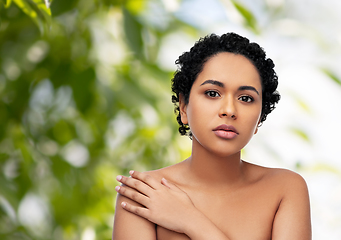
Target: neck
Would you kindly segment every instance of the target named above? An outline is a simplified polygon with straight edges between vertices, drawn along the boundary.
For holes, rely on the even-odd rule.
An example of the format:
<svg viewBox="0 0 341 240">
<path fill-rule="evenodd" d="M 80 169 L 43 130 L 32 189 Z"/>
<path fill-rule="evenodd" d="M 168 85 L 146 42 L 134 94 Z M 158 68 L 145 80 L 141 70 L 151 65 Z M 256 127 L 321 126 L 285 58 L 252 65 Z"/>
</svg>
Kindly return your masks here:
<svg viewBox="0 0 341 240">
<path fill-rule="evenodd" d="M 190 175 L 194 180 L 194 181 L 202 186 L 205 185 L 209 186 L 211 188 L 217 186 L 217 187 L 225 185 L 232 185 L 240 183 L 243 179 L 243 162 L 240 158 L 240 151 L 231 155 L 227 156 L 222 156 L 216 155 L 208 151 L 204 148 L 193 138 L 192 149 L 192 154 L 187 160 Z"/>
</svg>

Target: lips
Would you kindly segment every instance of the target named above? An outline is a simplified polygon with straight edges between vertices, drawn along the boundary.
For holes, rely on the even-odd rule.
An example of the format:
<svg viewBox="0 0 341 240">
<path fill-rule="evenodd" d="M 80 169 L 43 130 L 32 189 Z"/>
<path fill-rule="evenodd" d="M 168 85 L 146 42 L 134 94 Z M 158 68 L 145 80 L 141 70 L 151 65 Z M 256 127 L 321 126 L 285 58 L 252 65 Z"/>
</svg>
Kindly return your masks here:
<svg viewBox="0 0 341 240">
<path fill-rule="evenodd" d="M 216 135 L 221 138 L 226 139 L 232 139 L 238 136 L 239 134 L 237 130 L 232 125 L 228 125 L 224 124 L 219 126 L 214 129 L 213 130 Z"/>
</svg>

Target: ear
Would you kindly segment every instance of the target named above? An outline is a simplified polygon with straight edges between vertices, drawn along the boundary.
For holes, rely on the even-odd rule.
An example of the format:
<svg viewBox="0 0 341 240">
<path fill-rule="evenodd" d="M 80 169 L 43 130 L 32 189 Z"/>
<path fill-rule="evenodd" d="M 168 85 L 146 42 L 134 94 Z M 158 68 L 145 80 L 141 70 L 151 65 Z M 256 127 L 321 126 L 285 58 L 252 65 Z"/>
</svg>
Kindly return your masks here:
<svg viewBox="0 0 341 240">
<path fill-rule="evenodd" d="M 188 125 L 187 112 L 187 106 L 185 102 L 185 98 L 182 93 L 181 95 L 180 93 L 179 98 L 179 107 L 181 119 L 182 123 L 186 125 L 187 123 Z"/>
<path fill-rule="evenodd" d="M 257 126 L 255 130 L 254 134 L 257 134 L 258 130 L 258 129 L 262 124 L 261 125 L 261 120 L 259 120 L 257 124 Z"/>
<path fill-rule="evenodd" d="M 258 124 L 255 130 L 254 134 L 257 134 L 258 130 Z"/>
</svg>

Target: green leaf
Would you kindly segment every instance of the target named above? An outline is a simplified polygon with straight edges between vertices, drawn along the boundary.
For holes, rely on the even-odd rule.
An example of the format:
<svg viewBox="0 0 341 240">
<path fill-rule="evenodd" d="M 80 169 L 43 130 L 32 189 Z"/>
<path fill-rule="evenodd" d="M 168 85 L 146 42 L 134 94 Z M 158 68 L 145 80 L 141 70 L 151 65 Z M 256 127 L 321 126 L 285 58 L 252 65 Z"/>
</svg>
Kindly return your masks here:
<svg viewBox="0 0 341 240">
<path fill-rule="evenodd" d="M 77 7 L 78 0 L 69 0 L 67 1 L 54 1 L 52 2 L 50 7 L 51 7 L 52 14 L 54 17 L 57 16 L 64 14 L 64 13 L 73 10 L 71 9 L 76 9 Z"/>
<path fill-rule="evenodd" d="M 51 22 L 51 12 L 50 10 L 42 0 L 13 0 L 16 5 L 26 14 L 35 22 L 39 29 L 41 33 L 48 32 L 48 29 Z"/>
<path fill-rule="evenodd" d="M 79 110 L 84 113 L 91 107 L 91 104 L 94 100 L 93 92 L 95 88 L 94 89 L 95 83 L 95 73 L 94 69 L 90 68 L 78 73 L 74 73 L 70 82 L 73 92 L 73 96 Z"/>
<path fill-rule="evenodd" d="M 300 95 L 293 92 L 292 91 L 291 96 L 294 98 L 298 105 L 299 107 L 300 105 L 301 109 L 308 113 L 312 113 L 312 111 L 309 105 Z"/>
<path fill-rule="evenodd" d="M 259 33 L 259 30 L 257 26 L 257 21 L 255 17 L 254 16 L 251 11 L 250 11 L 244 6 L 240 3 L 234 0 L 232 0 L 232 2 L 235 7 L 238 11 L 243 17 L 245 21 L 245 25 L 250 28 L 251 28 L 252 31 L 257 34 Z"/>
<path fill-rule="evenodd" d="M 28 2 L 24 0 L 14 0 L 14 1 L 19 8 L 26 14 L 33 19 L 36 19 L 37 18 L 37 14 L 32 8 Z"/>
<path fill-rule="evenodd" d="M 48 2 L 44 2 L 40 0 L 33 0 L 36 4 L 38 8 L 39 9 L 43 12 L 44 12 L 50 16 L 51 16 L 51 11 L 49 7 L 48 6 Z"/>
<path fill-rule="evenodd" d="M 323 171 L 336 174 L 341 175 L 341 171 L 338 168 L 326 163 L 321 163 L 323 162 L 319 163 L 318 163 L 312 166 L 312 171 L 316 172 L 320 172 Z"/>
<path fill-rule="evenodd" d="M 136 15 L 144 9 L 146 4 L 146 1 L 140 0 L 128 0 L 125 5 L 125 6 L 129 11 L 131 13 L 135 15 Z"/>
<path fill-rule="evenodd" d="M 292 128 L 291 131 L 302 139 L 307 142 L 310 142 L 310 140 L 309 136 L 304 130 L 296 128 Z"/>
<path fill-rule="evenodd" d="M 341 80 L 332 70 L 325 68 L 323 68 L 322 71 L 324 73 L 331 79 L 336 83 L 341 86 Z"/>
<path fill-rule="evenodd" d="M 4 8 L 9 8 L 12 2 L 12 0 L 0 0 L 0 4 L 1 3 L 6 7 Z"/>
<path fill-rule="evenodd" d="M 126 9 L 123 9 L 124 17 L 124 29 L 127 40 L 128 43 L 130 47 L 136 55 L 140 60 L 143 56 L 143 50 L 142 29 L 142 24 L 137 21 L 136 16 L 134 16 L 131 12 Z"/>
</svg>

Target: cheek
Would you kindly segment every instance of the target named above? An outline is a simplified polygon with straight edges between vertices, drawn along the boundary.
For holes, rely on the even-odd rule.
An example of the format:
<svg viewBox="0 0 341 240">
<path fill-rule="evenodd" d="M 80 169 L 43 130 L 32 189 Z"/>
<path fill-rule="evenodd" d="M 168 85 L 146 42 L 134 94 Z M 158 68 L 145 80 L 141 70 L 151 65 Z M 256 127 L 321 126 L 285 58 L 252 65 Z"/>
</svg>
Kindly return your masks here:
<svg viewBox="0 0 341 240">
<path fill-rule="evenodd" d="M 200 104 L 194 104 L 193 104 L 190 109 L 190 113 L 193 117 L 194 116 L 202 118 L 212 118 L 213 114 L 217 113 L 218 111 L 216 104 L 213 103 L 213 102 L 198 100 L 198 103 L 200 102 Z"/>
<path fill-rule="evenodd" d="M 244 119 L 246 125 L 249 126 L 251 127 L 249 128 L 256 128 L 260 119 L 261 115 L 261 108 L 257 108 L 259 107 L 252 109 L 253 110 L 245 111 L 245 112 L 244 116 L 239 116 L 243 119 Z"/>
<path fill-rule="evenodd" d="M 198 126 L 205 125 L 205 126 L 211 122 L 209 121 L 213 121 L 213 115 L 216 111 L 212 105 L 213 104 L 206 103 L 201 101 L 200 104 L 192 104 L 188 105 L 187 112 L 187 118 L 189 126 L 192 127 Z"/>
<path fill-rule="evenodd" d="M 257 114 L 255 117 L 253 129 L 252 130 L 253 134 L 256 134 L 258 130 L 259 122 L 260 124 L 261 114 Z"/>
</svg>

